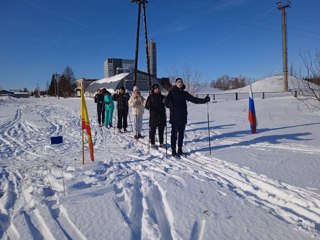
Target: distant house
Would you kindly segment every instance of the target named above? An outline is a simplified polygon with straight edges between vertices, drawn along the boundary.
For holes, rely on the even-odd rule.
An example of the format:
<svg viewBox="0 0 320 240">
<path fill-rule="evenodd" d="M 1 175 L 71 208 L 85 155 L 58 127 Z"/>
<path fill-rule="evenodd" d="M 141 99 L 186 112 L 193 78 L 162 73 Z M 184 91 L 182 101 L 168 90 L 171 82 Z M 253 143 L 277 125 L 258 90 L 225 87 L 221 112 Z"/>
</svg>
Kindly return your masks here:
<svg viewBox="0 0 320 240">
<path fill-rule="evenodd" d="M 13 97 L 18 98 L 29 98 L 30 94 L 29 92 L 14 92 Z"/>
<path fill-rule="evenodd" d="M 98 80 L 99 79 L 93 79 L 79 78 L 81 79 L 77 79 L 76 82 L 76 86 L 77 86 L 75 90 L 76 92 L 76 96 L 78 97 L 82 96 L 80 95 L 81 93 L 81 83 L 82 83 L 85 85 L 83 86 L 85 91 L 86 91 L 87 87 L 94 82 Z"/>
<path fill-rule="evenodd" d="M 13 96 L 14 94 L 15 93 L 10 91 L 4 90 L 0 90 L 0 96 Z"/>
</svg>

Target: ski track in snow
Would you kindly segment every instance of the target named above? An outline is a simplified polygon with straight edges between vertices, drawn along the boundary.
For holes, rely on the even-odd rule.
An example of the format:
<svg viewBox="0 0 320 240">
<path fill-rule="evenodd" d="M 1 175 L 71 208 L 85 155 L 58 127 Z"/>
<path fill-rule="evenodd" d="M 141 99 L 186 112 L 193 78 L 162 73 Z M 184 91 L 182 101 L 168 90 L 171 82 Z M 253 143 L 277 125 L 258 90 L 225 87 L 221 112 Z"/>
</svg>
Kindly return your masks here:
<svg viewBox="0 0 320 240">
<path fill-rule="evenodd" d="M 181 177 L 174 175 L 174 171 L 182 171 L 199 180 L 208 179 L 225 189 L 227 193 L 250 203 L 254 206 L 264 209 L 268 213 L 309 233 L 317 235 L 320 230 L 320 196 L 313 192 L 274 180 L 218 158 L 205 156 L 199 153 L 194 153 L 179 160 L 171 157 L 167 158 L 164 149 L 155 150 L 148 147 L 148 140 L 142 139 L 137 141 L 132 138 L 132 133 L 124 134 L 115 133 L 115 129 L 98 128 L 95 121 L 91 124 L 92 128 L 95 150 L 103 149 L 107 146 L 116 158 L 87 167 L 81 168 L 75 164 L 75 173 L 67 169 L 75 163 L 63 163 L 57 155 L 69 152 L 78 153 L 82 143 L 74 141 L 80 137 L 80 125 L 78 113 L 67 107 L 53 104 L 49 106 L 39 105 L 27 108 L 19 105 L 14 118 L 0 123 L 0 144 L 5 151 L 1 151 L 1 158 L 20 162 L 13 165 L 15 169 L 9 169 L 4 162 L 0 167 L 0 237 L 11 239 L 25 238 L 30 239 L 88 239 L 69 215 L 67 209 L 63 205 L 63 201 L 76 201 L 82 199 L 81 194 L 87 194 L 79 186 L 93 187 L 99 185 L 107 188 L 92 193 L 96 196 L 102 196 L 108 192 L 114 191 L 113 201 L 124 221 L 130 229 L 132 239 L 180 239 L 181 237 L 175 229 L 175 219 L 161 182 L 159 176 L 173 179 L 182 186 L 186 187 L 184 181 Z M 207 216 L 205 212 L 200 220 L 196 220 L 190 235 L 190 239 L 202 239 L 205 229 Z M 254 148 L 278 148 L 319 154 L 319 150 L 309 148 L 305 146 L 268 145 L 256 144 Z M 47 127 L 35 126 L 23 117 L 26 110 L 46 122 Z M 52 148 L 48 142 L 48 137 L 54 135 L 63 135 L 65 144 Z M 222 139 L 219 143 L 236 143 Z M 56 207 L 58 202 L 62 203 L 59 208 Z M 62 120 L 58 116 L 66 116 Z M 17 139 L 16 134 L 20 135 Z"/>
</svg>

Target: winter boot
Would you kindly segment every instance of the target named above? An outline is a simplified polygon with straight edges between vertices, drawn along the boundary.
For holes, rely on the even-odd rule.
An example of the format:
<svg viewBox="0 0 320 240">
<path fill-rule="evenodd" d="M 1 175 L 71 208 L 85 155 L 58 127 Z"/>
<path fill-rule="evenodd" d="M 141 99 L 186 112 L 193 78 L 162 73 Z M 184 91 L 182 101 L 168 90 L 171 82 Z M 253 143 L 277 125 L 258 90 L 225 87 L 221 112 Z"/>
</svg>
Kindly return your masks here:
<svg viewBox="0 0 320 240">
<path fill-rule="evenodd" d="M 182 150 L 182 148 L 178 148 L 178 153 L 179 155 L 183 155 L 184 153 Z"/>
<path fill-rule="evenodd" d="M 175 157 L 179 157 L 175 149 L 172 149 L 172 156 Z"/>
</svg>

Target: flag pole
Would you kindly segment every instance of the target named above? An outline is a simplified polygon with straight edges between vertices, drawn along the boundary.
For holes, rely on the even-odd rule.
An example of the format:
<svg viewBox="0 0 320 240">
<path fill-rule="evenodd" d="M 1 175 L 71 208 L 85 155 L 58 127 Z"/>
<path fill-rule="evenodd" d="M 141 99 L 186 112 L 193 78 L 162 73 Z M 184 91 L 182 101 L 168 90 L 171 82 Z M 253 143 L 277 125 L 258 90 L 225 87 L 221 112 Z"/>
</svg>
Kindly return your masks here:
<svg viewBox="0 0 320 240">
<path fill-rule="evenodd" d="M 248 117 L 250 125 L 251 133 L 256 133 L 257 123 L 255 108 L 254 103 L 254 99 L 252 90 L 252 86 L 250 83 L 249 103 L 249 110 Z"/>
<path fill-rule="evenodd" d="M 82 115 L 83 111 L 83 100 L 82 102 L 83 94 L 83 83 L 81 80 L 81 124 L 82 140 L 82 163 L 84 166 L 84 130 L 82 126 L 83 114 Z"/>
<path fill-rule="evenodd" d="M 82 163 L 84 166 L 84 134 L 82 129 Z"/>
<path fill-rule="evenodd" d="M 81 117 L 82 135 L 82 162 L 84 165 L 84 131 L 86 131 L 89 149 L 91 161 L 94 161 L 94 149 L 93 145 L 89 118 L 86 104 L 84 94 L 84 88 L 83 83 L 82 81 L 81 88 Z"/>
<path fill-rule="evenodd" d="M 211 155 L 211 142 L 210 131 L 210 127 L 209 120 L 210 122 L 209 115 L 209 105 L 207 101 L 207 115 L 208 129 L 208 133 L 209 143 L 210 157 Z"/>
</svg>

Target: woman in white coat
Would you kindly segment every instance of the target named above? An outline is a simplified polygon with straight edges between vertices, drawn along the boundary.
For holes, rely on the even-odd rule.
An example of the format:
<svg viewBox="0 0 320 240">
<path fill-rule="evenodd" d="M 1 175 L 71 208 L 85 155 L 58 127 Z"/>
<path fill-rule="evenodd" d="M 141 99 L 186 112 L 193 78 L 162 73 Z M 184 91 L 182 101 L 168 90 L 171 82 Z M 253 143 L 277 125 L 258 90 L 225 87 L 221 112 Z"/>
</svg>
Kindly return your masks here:
<svg viewBox="0 0 320 240">
<path fill-rule="evenodd" d="M 134 86 L 132 95 L 131 96 L 129 100 L 129 106 L 131 107 L 131 111 L 134 121 L 134 123 L 135 139 L 142 138 L 141 132 L 142 128 L 142 124 L 144 109 L 145 100 L 143 96 L 141 96 L 139 89 L 137 86 Z"/>
</svg>

